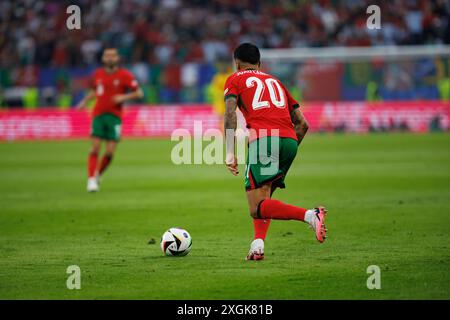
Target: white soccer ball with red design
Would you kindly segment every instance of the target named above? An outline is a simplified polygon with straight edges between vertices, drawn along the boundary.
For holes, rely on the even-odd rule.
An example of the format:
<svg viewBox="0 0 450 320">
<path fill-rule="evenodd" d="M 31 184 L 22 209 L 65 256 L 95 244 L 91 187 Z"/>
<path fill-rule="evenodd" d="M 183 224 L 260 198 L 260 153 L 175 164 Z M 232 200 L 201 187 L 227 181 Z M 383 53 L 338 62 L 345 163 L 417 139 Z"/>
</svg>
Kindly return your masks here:
<svg viewBox="0 0 450 320">
<path fill-rule="evenodd" d="M 183 256 L 187 255 L 190 251 L 192 246 L 192 239 L 190 235 L 186 230 L 179 228 L 171 228 L 166 231 L 163 235 L 161 239 L 161 249 L 165 255 L 170 256 Z"/>
</svg>

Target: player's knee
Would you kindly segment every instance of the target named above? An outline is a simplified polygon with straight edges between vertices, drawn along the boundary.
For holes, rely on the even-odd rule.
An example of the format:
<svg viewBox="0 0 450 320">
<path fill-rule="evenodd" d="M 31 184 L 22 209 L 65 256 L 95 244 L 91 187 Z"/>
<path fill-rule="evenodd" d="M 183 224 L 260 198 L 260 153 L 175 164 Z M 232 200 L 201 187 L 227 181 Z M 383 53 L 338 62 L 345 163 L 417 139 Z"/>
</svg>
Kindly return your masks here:
<svg viewBox="0 0 450 320">
<path fill-rule="evenodd" d="M 258 218 L 258 211 L 257 207 L 253 207 L 255 208 L 250 208 L 249 212 L 251 217 L 254 218 Z"/>
<path fill-rule="evenodd" d="M 92 146 L 90 150 L 90 153 L 93 154 L 99 154 L 100 150 L 100 146 L 95 146 L 97 145 L 93 146 Z"/>
<path fill-rule="evenodd" d="M 260 218 L 260 208 L 261 202 L 265 199 L 263 199 L 260 201 L 255 205 L 251 206 L 249 212 L 251 217 L 254 218 Z"/>
</svg>

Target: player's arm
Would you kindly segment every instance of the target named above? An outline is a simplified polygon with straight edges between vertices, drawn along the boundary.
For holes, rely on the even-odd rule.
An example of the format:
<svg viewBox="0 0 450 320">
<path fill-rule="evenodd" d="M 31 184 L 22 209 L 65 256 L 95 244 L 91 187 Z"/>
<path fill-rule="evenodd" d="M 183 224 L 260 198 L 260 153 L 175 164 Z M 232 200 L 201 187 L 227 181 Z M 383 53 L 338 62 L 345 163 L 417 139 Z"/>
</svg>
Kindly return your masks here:
<svg viewBox="0 0 450 320">
<path fill-rule="evenodd" d="M 298 106 L 292 110 L 291 113 L 291 120 L 294 125 L 294 129 L 298 140 L 298 146 L 301 143 L 308 130 L 309 126 L 307 121 L 304 116 L 299 107 Z"/>
<path fill-rule="evenodd" d="M 298 142 L 298 146 L 300 145 L 309 128 L 308 123 L 304 116 L 299 107 L 299 103 L 295 100 L 289 91 L 282 85 L 282 86 L 285 91 L 287 97 L 288 105 L 290 113 L 292 123 L 293 123 Z"/>
<path fill-rule="evenodd" d="M 237 101 L 236 96 L 230 95 L 225 99 L 226 108 L 224 118 L 224 127 L 226 146 L 226 165 L 228 169 L 232 174 L 236 176 L 239 172 L 235 153 L 235 133 L 237 126 L 237 114 L 236 116 Z"/>
<path fill-rule="evenodd" d="M 144 95 L 142 89 L 139 87 L 136 88 L 136 89 L 128 93 L 124 94 L 115 95 L 113 98 L 114 102 L 118 104 L 120 104 L 124 102 L 137 99 L 141 99 Z"/>
<path fill-rule="evenodd" d="M 77 105 L 76 108 L 80 110 L 86 108 L 87 104 L 96 97 L 95 92 L 93 89 L 90 89 L 88 92 L 81 100 Z"/>
</svg>

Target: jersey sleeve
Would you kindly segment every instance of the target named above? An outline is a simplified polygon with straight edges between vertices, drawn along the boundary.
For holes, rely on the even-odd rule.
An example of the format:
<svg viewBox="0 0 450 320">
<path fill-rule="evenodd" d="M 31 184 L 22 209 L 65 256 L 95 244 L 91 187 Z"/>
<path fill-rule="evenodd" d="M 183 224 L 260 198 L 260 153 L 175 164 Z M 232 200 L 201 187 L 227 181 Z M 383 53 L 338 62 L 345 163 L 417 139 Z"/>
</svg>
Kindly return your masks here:
<svg viewBox="0 0 450 320">
<path fill-rule="evenodd" d="M 227 100 L 227 98 L 232 97 L 233 97 L 237 98 L 239 93 L 238 90 L 238 88 L 236 84 L 235 77 L 231 76 L 227 78 L 227 80 L 224 87 L 224 100 Z"/>
<path fill-rule="evenodd" d="M 125 83 L 126 87 L 130 90 L 134 90 L 138 89 L 139 86 L 137 81 L 135 77 L 132 72 L 127 71 L 125 75 Z"/>
</svg>

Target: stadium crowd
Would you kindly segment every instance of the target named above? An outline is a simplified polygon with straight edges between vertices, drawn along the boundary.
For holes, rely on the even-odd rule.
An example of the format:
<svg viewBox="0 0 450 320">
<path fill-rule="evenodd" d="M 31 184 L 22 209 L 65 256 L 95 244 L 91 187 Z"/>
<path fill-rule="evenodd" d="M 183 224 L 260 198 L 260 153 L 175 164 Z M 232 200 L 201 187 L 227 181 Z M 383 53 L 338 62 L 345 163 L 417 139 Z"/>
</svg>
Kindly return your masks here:
<svg viewBox="0 0 450 320">
<path fill-rule="evenodd" d="M 363 0 L 273 0 L 263 1 L 241 0 L 152 0 L 109 0 L 97 1 L 83 0 L 71 1 L 49 0 L 0 1 L 0 65 L 36 64 L 42 66 L 71 66 L 95 63 L 104 43 L 112 44 L 120 48 L 126 62 L 144 61 L 150 63 L 167 63 L 174 59 L 178 62 L 204 61 L 213 62 L 220 56 L 228 56 L 237 43 L 251 41 L 262 47 L 271 48 L 339 46 L 367 46 L 385 44 L 407 44 L 450 43 L 450 3 L 445 0 L 404 0 L 380 1 L 383 28 L 379 31 L 366 29 L 366 8 L 375 1 Z M 70 31 L 65 27 L 67 15 L 65 8 L 72 3 L 80 6 L 82 15 L 82 30 Z"/>
</svg>

